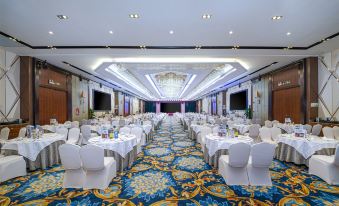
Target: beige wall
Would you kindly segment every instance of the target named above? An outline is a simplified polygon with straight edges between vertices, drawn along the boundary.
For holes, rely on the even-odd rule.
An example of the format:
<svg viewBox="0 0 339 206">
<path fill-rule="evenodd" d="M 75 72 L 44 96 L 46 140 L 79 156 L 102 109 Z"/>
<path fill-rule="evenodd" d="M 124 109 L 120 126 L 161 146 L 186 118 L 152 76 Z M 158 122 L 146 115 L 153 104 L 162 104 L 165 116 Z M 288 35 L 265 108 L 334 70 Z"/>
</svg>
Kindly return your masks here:
<svg viewBox="0 0 339 206">
<path fill-rule="evenodd" d="M 83 119 L 87 119 L 88 117 L 88 101 L 89 97 L 88 90 L 89 85 L 88 80 L 84 80 L 80 81 L 79 77 L 73 75 L 72 78 L 72 120 L 75 121 L 75 120 L 79 121 Z"/>
<path fill-rule="evenodd" d="M 253 117 L 253 123 L 257 123 L 263 125 L 265 120 L 269 119 L 268 118 L 269 95 L 269 81 L 268 77 L 262 77 L 260 81 L 255 81 L 252 85 L 253 103 L 252 101 Z"/>
<path fill-rule="evenodd" d="M 20 57 L 14 53 L 6 51 L 4 48 L 0 47 L 0 122 L 5 122 L 15 120 L 20 118 Z"/>
<path fill-rule="evenodd" d="M 324 65 L 319 58 L 318 64 L 318 84 L 319 88 L 318 90 L 320 98 L 319 99 L 319 104 L 318 113 L 319 117 L 323 119 L 329 117 L 333 117 L 333 120 L 339 120 L 339 83 L 336 78 L 339 78 L 339 49 L 338 49 L 331 52 L 323 54 L 320 58 L 323 58 Z M 334 72 L 334 75 L 331 75 L 331 72 Z"/>
</svg>

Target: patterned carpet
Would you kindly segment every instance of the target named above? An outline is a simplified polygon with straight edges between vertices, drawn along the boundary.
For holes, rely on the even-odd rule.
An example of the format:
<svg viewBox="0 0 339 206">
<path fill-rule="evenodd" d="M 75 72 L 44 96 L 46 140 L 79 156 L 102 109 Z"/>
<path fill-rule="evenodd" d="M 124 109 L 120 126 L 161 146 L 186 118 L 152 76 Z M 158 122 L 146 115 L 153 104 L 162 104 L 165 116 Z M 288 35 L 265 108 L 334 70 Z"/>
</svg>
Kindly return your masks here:
<svg viewBox="0 0 339 206">
<path fill-rule="evenodd" d="M 164 122 L 156 133 L 154 141 L 146 146 L 130 170 L 114 179 L 106 191 L 94 190 L 62 189 L 63 170 L 59 165 L 48 170 L 34 172 L 25 177 L 17 178 L 0 184 L 0 205 L 84 205 L 88 206 L 111 205 L 151 205 L 155 206 L 182 205 L 190 206 L 201 205 L 221 206 L 232 205 L 339 205 L 339 186 L 330 186 L 317 177 L 308 175 L 305 168 L 277 161 L 273 161 L 271 169 L 274 187 L 230 186 L 226 185 L 222 177 L 207 164 L 203 160 L 199 145 L 187 138 L 187 134 L 179 123 L 173 121 L 169 118 Z"/>
</svg>

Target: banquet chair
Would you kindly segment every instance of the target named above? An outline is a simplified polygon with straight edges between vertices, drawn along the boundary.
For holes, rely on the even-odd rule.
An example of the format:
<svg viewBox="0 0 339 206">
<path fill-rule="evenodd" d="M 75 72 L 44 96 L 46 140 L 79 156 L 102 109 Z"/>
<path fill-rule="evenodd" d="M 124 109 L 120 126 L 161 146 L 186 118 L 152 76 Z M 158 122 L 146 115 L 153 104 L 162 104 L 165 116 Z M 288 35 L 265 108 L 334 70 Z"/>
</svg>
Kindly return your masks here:
<svg viewBox="0 0 339 206">
<path fill-rule="evenodd" d="M 143 121 L 143 124 L 146 125 L 152 125 L 152 121 L 146 120 L 148 121 Z"/>
<path fill-rule="evenodd" d="M 273 127 L 273 123 L 271 121 L 267 120 L 264 122 L 265 127 L 269 128 Z"/>
<path fill-rule="evenodd" d="M 123 127 L 119 129 L 119 133 L 130 134 L 130 132 L 131 132 L 129 127 L 125 126 L 126 127 Z"/>
<path fill-rule="evenodd" d="M 68 129 L 63 127 L 59 127 L 57 128 L 56 129 L 56 133 L 59 134 L 63 135 L 65 139 L 66 140 L 67 140 L 68 134 Z"/>
<path fill-rule="evenodd" d="M 304 127 L 304 128 L 307 132 L 307 134 L 310 134 L 312 130 L 312 126 L 308 124 L 306 124 L 302 126 Z"/>
<path fill-rule="evenodd" d="M 312 135 L 319 136 L 322 129 L 322 125 L 318 124 L 317 124 L 313 126 L 311 133 Z"/>
<path fill-rule="evenodd" d="M 0 139 L 4 140 L 8 140 L 9 136 L 10 130 L 8 127 L 4 127 L 6 128 L 1 129 L 0 135 Z"/>
<path fill-rule="evenodd" d="M 271 177 L 270 173 L 269 168 L 273 160 L 276 145 L 264 142 L 256 144 L 252 145 L 249 161 L 247 167 L 248 176 L 250 185 L 255 186 L 272 186 Z"/>
<path fill-rule="evenodd" d="M 249 185 L 249 182 L 247 172 L 247 165 L 249 158 L 251 147 L 249 144 L 243 143 L 235 143 L 237 144 L 232 144 L 229 148 L 228 153 L 229 151 L 229 155 L 222 155 L 219 159 L 219 167 L 218 172 L 224 179 L 227 185 Z"/>
<path fill-rule="evenodd" d="M 143 133 L 143 129 L 139 127 L 133 127 L 130 131 L 130 133 L 136 136 L 138 141 L 137 148 L 137 153 L 139 154 L 142 150 L 141 151 L 141 146 L 146 144 L 146 137 Z"/>
<path fill-rule="evenodd" d="M 274 142 L 271 137 L 271 128 L 263 127 L 259 129 L 259 135 L 262 142 L 274 143 Z"/>
<path fill-rule="evenodd" d="M 119 125 L 120 127 L 124 127 L 125 125 L 125 120 L 119 120 Z"/>
<path fill-rule="evenodd" d="M 23 176 L 27 175 L 26 170 L 26 163 L 23 157 L 18 155 L 11 155 L 9 156 L 0 156 L 0 183 L 16 177 Z"/>
<path fill-rule="evenodd" d="M 278 137 L 282 132 L 280 128 L 276 127 L 272 127 L 271 129 L 270 127 L 271 133 L 271 138 L 275 141 L 276 141 Z"/>
<path fill-rule="evenodd" d="M 44 125 L 42 126 L 43 130 L 45 130 L 50 132 L 54 132 L 55 134 L 56 130 L 56 127 L 53 125 Z"/>
<path fill-rule="evenodd" d="M 87 144 L 89 143 L 88 141 L 91 137 L 91 129 L 90 125 L 82 125 L 80 128 L 81 131 L 80 136 L 80 141 L 81 145 Z"/>
<path fill-rule="evenodd" d="M 73 123 L 70 121 L 65 121 L 64 124 L 67 125 L 71 125 Z"/>
<path fill-rule="evenodd" d="M 80 129 L 78 128 L 72 128 L 69 130 L 67 143 L 70 144 L 78 144 L 80 135 Z"/>
<path fill-rule="evenodd" d="M 259 129 L 261 128 L 260 125 L 256 124 L 254 124 L 250 126 L 249 129 L 249 137 L 251 137 L 256 142 L 258 141 L 259 133 Z"/>
<path fill-rule="evenodd" d="M 219 132 L 219 126 L 216 126 L 212 128 L 212 133 L 215 134 Z"/>
<path fill-rule="evenodd" d="M 334 126 L 333 129 L 335 139 L 339 140 L 339 127 L 338 126 Z"/>
<path fill-rule="evenodd" d="M 112 122 L 112 126 L 119 127 L 119 120 L 115 120 L 113 121 Z"/>
<path fill-rule="evenodd" d="M 73 121 L 71 124 L 71 128 L 79 128 L 79 121 Z"/>
<path fill-rule="evenodd" d="M 278 125 L 279 123 L 279 121 L 277 120 L 273 120 L 272 123 L 272 127 L 274 127 Z"/>
<path fill-rule="evenodd" d="M 84 125 L 88 125 L 88 120 L 84 119 L 82 120 L 81 121 L 81 126 Z"/>
<path fill-rule="evenodd" d="M 82 167 L 82 164 L 80 156 L 80 151 L 81 147 L 77 145 L 66 143 L 68 144 L 63 144 L 59 146 L 58 150 L 60 155 L 62 166 L 64 167 L 65 171 L 63 179 L 63 188 L 82 188 L 84 183 L 85 177 L 85 172 Z"/>
<path fill-rule="evenodd" d="M 24 127 L 20 129 L 19 132 L 18 137 L 25 137 L 26 135 L 26 128 Z"/>
<path fill-rule="evenodd" d="M 103 190 L 107 188 L 112 180 L 116 175 L 116 160 L 112 157 L 104 157 L 104 149 L 98 146 L 94 145 L 85 145 L 80 150 L 80 155 L 82 163 L 83 168 L 85 171 L 85 179 L 83 187 L 85 189 L 99 189 Z"/>
<path fill-rule="evenodd" d="M 203 126 L 200 131 L 200 142 L 202 150 L 203 151 L 204 151 L 205 141 L 206 135 L 207 135 L 212 133 L 212 129 L 210 127 L 204 126 Z M 199 138 L 199 133 L 198 135 L 198 140 Z"/>
<path fill-rule="evenodd" d="M 334 139 L 334 132 L 333 128 L 329 127 L 324 127 L 323 129 L 322 127 L 323 136 L 327 138 Z"/>
<path fill-rule="evenodd" d="M 323 155 L 314 155 L 310 158 L 309 163 L 309 174 L 312 174 L 318 176 L 329 184 L 334 185 L 339 185 L 339 144 L 337 144 L 335 154 L 331 156 Z"/>
</svg>

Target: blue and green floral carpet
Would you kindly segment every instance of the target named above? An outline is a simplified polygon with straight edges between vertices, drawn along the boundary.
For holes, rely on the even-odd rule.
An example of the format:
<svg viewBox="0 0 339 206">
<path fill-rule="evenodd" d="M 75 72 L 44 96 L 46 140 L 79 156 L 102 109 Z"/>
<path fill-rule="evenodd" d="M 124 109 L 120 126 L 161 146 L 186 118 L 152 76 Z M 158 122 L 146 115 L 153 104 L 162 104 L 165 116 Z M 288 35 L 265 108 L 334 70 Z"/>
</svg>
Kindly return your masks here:
<svg viewBox="0 0 339 206">
<path fill-rule="evenodd" d="M 156 133 L 154 141 L 147 145 L 132 167 L 122 175 L 117 176 L 105 191 L 96 190 L 62 189 L 63 170 L 59 165 L 48 170 L 34 172 L 25 177 L 17 178 L 0 184 L 0 205 L 81 205 L 88 206 L 111 205 L 139 205 L 167 206 L 180 205 L 193 206 L 200 205 L 204 206 L 233 205 L 339 205 L 339 187 L 327 185 L 323 180 L 308 174 L 306 168 L 277 161 L 273 162 L 271 169 L 273 183 L 273 187 L 230 186 L 226 185 L 222 177 L 207 164 L 203 160 L 202 154 L 199 145 L 187 138 L 187 134 L 179 123 L 173 122 L 170 118 L 164 122 Z"/>
</svg>

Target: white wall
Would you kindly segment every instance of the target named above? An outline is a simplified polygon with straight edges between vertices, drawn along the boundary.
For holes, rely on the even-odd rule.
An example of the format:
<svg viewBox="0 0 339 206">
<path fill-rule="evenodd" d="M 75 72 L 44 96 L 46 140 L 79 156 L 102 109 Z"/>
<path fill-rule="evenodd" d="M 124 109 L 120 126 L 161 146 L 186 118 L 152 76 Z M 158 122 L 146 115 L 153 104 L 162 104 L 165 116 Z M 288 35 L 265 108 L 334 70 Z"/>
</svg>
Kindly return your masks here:
<svg viewBox="0 0 339 206">
<path fill-rule="evenodd" d="M 4 48 L 0 47 L 0 122 L 5 122 L 14 120 L 20 118 L 20 57 L 14 53 L 6 51 Z"/>
<path fill-rule="evenodd" d="M 229 112 L 230 112 L 230 94 L 238 92 L 244 90 L 248 90 L 247 95 L 248 102 L 248 106 L 250 106 L 252 104 L 251 99 L 251 81 L 247 81 L 247 82 L 242 83 L 239 88 L 239 85 L 231 87 L 227 90 L 226 95 L 226 111 Z"/>
<path fill-rule="evenodd" d="M 336 78 L 339 78 L 339 49 L 338 49 L 331 52 L 323 54 L 324 62 L 327 66 L 327 67 L 320 61 L 318 61 L 318 90 L 320 94 L 319 103 L 318 114 L 320 118 L 325 118 L 333 116 L 333 119 L 338 121 L 339 119 L 339 83 Z M 331 72 L 334 72 L 335 76 L 331 75 Z M 323 90 L 322 94 L 320 92 Z"/>
</svg>

